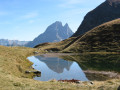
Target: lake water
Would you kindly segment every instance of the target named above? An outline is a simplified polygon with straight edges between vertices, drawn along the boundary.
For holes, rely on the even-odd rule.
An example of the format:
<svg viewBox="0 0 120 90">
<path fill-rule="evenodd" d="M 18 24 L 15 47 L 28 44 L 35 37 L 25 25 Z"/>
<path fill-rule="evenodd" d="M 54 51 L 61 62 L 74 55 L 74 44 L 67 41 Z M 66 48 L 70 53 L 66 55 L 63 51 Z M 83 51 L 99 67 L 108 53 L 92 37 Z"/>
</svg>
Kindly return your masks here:
<svg viewBox="0 0 120 90">
<path fill-rule="evenodd" d="M 57 57 L 52 57 L 36 56 L 35 56 L 28 57 L 29 60 L 34 63 L 33 65 L 34 69 L 41 71 L 41 77 L 34 77 L 35 80 L 46 81 L 54 79 L 58 80 L 62 80 L 66 79 L 68 80 L 75 79 L 83 81 L 88 81 L 88 80 L 85 74 L 82 70 L 80 66 L 79 66 L 77 62 L 73 61 L 69 61 L 62 59 L 61 59 Z"/>
<path fill-rule="evenodd" d="M 45 54 L 37 56 L 32 56 L 27 58 L 32 62 L 33 62 L 33 66 L 35 70 L 41 71 L 41 77 L 34 77 L 35 80 L 46 81 L 54 79 L 58 80 L 62 80 L 66 79 L 68 80 L 75 79 L 83 81 L 92 81 L 96 80 L 99 81 L 103 81 L 113 78 L 117 77 L 115 73 L 114 76 L 111 77 L 111 73 L 109 74 L 99 73 L 103 71 L 106 73 L 107 72 L 113 72 L 120 73 L 120 55 L 118 54 L 102 54 L 104 55 L 98 54 L 86 54 L 74 55 L 70 54 L 66 55 L 67 54 L 62 54 L 62 56 L 59 56 L 59 54 L 55 54 L 50 53 L 52 54 Z"/>
</svg>

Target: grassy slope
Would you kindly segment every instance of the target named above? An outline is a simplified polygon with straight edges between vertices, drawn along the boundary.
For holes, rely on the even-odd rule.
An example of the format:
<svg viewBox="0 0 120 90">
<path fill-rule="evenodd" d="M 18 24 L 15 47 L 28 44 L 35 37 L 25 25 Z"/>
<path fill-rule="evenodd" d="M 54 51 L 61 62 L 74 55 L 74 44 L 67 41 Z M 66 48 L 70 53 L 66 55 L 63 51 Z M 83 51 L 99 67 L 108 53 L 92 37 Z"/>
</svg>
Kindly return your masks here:
<svg viewBox="0 0 120 90">
<path fill-rule="evenodd" d="M 107 52 L 105 51 L 110 52 L 119 52 L 120 50 L 120 19 L 115 19 L 117 20 L 114 20 L 110 22 L 108 22 L 97 27 L 91 30 L 86 33 L 70 46 L 63 51 L 79 52 L 81 51 L 88 52 L 92 52 L 90 51 L 94 52 L 92 51 L 97 52 L 102 51 Z"/>
<path fill-rule="evenodd" d="M 120 52 L 120 19 L 115 19 L 117 20 L 114 20 L 110 22 L 108 22 L 97 27 L 93 29 L 81 36 L 77 37 L 72 37 L 63 41 L 55 43 L 41 44 L 36 47 L 37 48 L 39 48 L 44 51 L 44 50 L 48 50 L 64 52 Z"/>
<path fill-rule="evenodd" d="M 37 45 L 35 48 L 40 48 L 42 50 L 40 51 L 49 50 L 54 50 L 52 51 L 56 50 L 54 51 L 60 51 L 64 49 L 64 48 L 68 46 L 68 44 L 72 42 L 76 37 L 72 37 L 72 38 L 67 39 L 60 42 L 52 43 L 45 43 Z"/>
<path fill-rule="evenodd" d="M 19 90 L 24 89 L 31 90 L 29 89 L 40 90 L 72 90 L 100 90 L 104 88 L 104 89 L 115 90 L 120 84 L 120 80 L 113 80 L 102 82 L 94 82 L 94 85 L 87 85 L 86 83 L 82 84 L 76 84 L 66 83 L 62 83 L 54 81 L 44 82 L 36 81 L 32 79 L 26 77 L 29 77 L 24 74 L 24 71 L 30 69 L 28 68 L 31 64 L 26 58 L 33 53 L 34 50 L 35 52 L 35 49 L 20 47 L 8 47 L 0 46 L 0 89 L 3 90 L 14 90 L 12 89 Z"/>
</svg>

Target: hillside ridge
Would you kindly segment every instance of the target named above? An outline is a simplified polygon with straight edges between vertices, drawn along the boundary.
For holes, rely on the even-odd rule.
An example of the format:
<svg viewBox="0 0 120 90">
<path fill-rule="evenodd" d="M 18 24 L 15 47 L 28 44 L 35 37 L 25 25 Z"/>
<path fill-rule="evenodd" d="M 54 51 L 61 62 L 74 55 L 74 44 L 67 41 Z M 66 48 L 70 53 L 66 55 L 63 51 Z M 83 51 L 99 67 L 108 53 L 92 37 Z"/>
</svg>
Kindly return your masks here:
<svg viewBox="0 0 120 90">
<path fill-rule="evenodd" d="M 84 18 L 84 19 L 78 29 L 74 34 L 73 37 L 75 37 L 81 35 L 97 26 L 98 26 L 106 22 L 108 22 L 112 20 L 114 20 L 120 18 L 120 0 L 107 0 L 101 4 L 97 7 L 89 12 L 88 12 Z"/>
</svg>

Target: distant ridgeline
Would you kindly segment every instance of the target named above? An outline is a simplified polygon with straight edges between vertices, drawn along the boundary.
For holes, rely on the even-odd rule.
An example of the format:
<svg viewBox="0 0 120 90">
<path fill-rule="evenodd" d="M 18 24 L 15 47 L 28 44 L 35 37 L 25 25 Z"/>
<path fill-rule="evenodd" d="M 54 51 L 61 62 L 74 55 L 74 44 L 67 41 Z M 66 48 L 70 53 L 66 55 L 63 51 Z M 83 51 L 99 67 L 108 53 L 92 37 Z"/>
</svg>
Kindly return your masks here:
<svg viewBox="0 0 120 90">
<path fill-rule="evenodd" d="M 24 41 L 12 40 L 4 39 L 0 39 L 0 45 L 7 46 L 23 46 L 29 42 L 30 41 Z"/>
<path fill-rule="evenodd" d="M 106 1 L 96 8 L 88 13 L 85 17 L 82 23 L 74 35 L 70 38 L 57 43 L 47 43 L 46 45 L 40 44 L 37 46 L 35 47 L 45 50 L 49 51 L 50 50 L 54 51 L 71 52 L 97 52 L 101 51 L 108 52 L 120 52 L 120 0 L 106 0 Z"/>
<path fill-rule="evenodd" d="M 41 43 L 52 42 L 58 42 L 68 38 L 73 35 L 73 33 L 71 29 L 69 27 L 67 23 L 63 26 L 61 22 L 57 21 L 56 22 L 49 26 L 48 27 L 45 32 L 41 34 L 32 41 L 25 45 L 27 47 L 33 47 Z"/>
</svg>

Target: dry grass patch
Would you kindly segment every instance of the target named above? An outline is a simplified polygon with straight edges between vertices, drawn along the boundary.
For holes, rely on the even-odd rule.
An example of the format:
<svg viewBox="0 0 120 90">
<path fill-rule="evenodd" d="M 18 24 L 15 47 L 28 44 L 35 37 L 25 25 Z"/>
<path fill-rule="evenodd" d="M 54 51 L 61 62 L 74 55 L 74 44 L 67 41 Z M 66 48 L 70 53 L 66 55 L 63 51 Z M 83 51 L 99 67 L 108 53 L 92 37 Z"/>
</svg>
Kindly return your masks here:
<svg viewBox="0 0 120 90">
<path fill-rule="evenodd" d="M 109 89 L 110 90 L 116 90 L 116 89 L 120 84 L 120 80 L 114 80 L 102 82 L 92 82 L 94 83 L 93 85 L 84 83 L 80 84 L 70 83 L 64 83 L 58 82 L 55 80 L 46 82 L 36 81 L 32 79 L 28 78 L 31 76 L 27 76 L 24 72 L 25 70 L 29 69 L 29 66 L 33 63 L 31 63 L 26 59 L 29 55 L 33 54 L 34 51 L 36 51 L 36 49 L 20 47 L 8 47 L 0 46 L 0 90 L 103 90 L 101 89 L 105 90 Z"/>
</svg>

